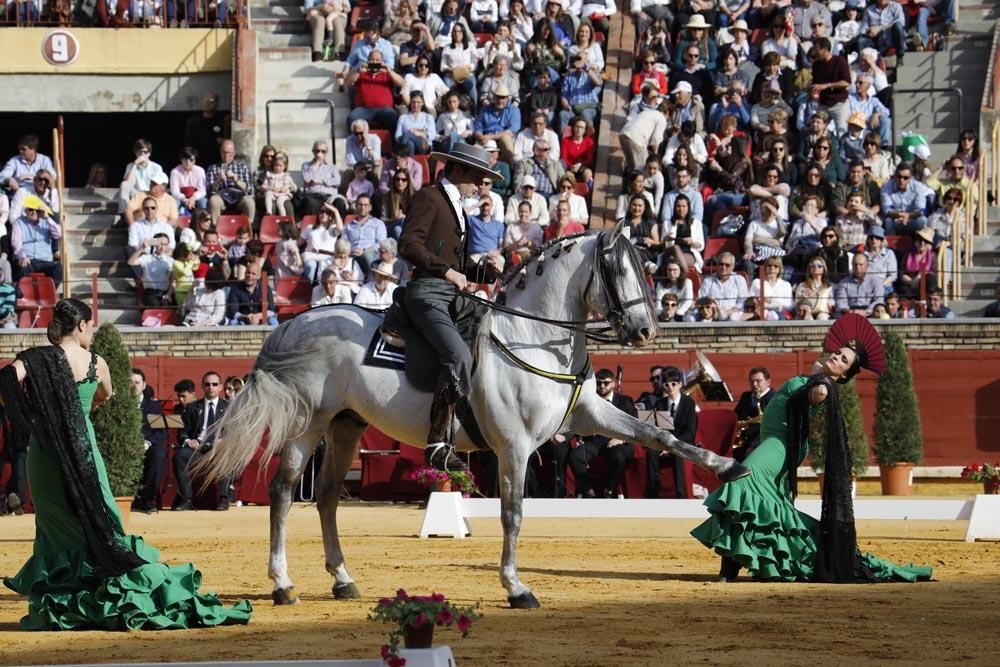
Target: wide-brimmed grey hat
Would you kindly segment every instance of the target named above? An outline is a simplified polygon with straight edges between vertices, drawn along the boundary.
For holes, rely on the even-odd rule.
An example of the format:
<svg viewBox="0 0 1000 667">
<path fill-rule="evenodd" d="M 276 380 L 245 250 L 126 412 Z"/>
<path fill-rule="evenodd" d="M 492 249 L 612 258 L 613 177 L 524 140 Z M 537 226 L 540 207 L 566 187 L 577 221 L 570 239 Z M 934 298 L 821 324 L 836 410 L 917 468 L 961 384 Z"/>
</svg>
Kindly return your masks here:
<svg viewBox="0 0 1000 667">
<path fill-rule="evenodd" d="M 455 162 L 480 171 L 482 175 L 501 180 L 503 179 L 502 174 L 492 169 L 490 165 L 490 155 L 484 148 L 464 143 L 458 143 L 453 146 L 451 153 L 431 152 L 430 158 L 439 162 Z"/>
</svg>

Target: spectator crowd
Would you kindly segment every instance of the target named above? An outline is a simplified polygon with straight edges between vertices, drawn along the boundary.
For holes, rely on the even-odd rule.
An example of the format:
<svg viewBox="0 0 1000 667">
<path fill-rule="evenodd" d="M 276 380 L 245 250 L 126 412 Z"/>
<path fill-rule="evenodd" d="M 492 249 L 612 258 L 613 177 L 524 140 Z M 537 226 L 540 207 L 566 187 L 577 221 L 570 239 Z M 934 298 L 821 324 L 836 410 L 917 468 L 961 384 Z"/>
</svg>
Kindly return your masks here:
<svg viewBox="0 0 1000 667">
<path fill-rule="evenodd" d="M 343 59 L 351 102 L 344 156 L 334 164 L 329 141 L 317 140 L 306 163 L 291 165 L 287 153 L 266 144 L 253 165 L 237 151 L 215 92 L 204 95 L 202 112 L 189 120 L 174 167 L 155 162 L 151 142 L 137 139 L 119 187 L 118 207 L 142 307 L 176 312 L 168 321 L 191 326 L 276 324 L 291 300 L 306 307 L 347 302 L 382 310 L 410 274 L 396 247 L 414 191 L 436 182 L 435 152 L 448 153 L 459 141 L 482 145 L 502 179 L 484 179 L 476 195 L 465 199 L 472 254 L 501 256 L 515 264 L 546 240 L 584 230 L 589 220 L 610 16 L 627 11 L 637 25 L 635 69 L 619 138 L 626 169 L 616 211 L 645 262 L 661 321 L 827 319 L 852 310 L 877 318 L 919 315 L 915 301 L 927 294 L 927 316 L 953 318 L 937 285 L 938 256 L 952 258 L 952 232 L 974 201 L 979 138 L 965 129 L 956 151 L 937 165 L 923 145 L 909 146 L 905 161 L 892 154 L 891 81 L 907 50 L 938 47 L 928 27 L 936 21 L 948 32 L 955 21 L 953 0 L 901 4 L 890 0 L 633 0 L 624 8 L 609 0 L 436 0 L 417 6 L 409 0 L 367 4 L 357 13 L 346 0 L 307 1 L 303 9 L 314 60 Z M 29 134 L 0 172 L 0 216 L 7 222 L 0 271 L 6 285 L 29 272 L 61 279 L 56 171 Z M 16 326 L 13 289 L 0 289 L 0 326 Z M 90 186 L 106 186 L 113 171 L 98 163 L 91 171 Z M 165 321 L 143 315 L 145 325 Z"/>
</svg>

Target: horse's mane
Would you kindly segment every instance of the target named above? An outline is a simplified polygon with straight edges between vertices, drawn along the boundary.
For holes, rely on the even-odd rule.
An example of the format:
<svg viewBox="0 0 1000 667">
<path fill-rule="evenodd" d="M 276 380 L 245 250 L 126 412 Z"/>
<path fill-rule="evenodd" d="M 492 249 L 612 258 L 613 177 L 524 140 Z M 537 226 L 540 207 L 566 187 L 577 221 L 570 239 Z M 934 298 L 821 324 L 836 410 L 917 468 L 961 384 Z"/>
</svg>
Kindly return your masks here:
<svg viewBox="0 0 1000 667">
<path fill-rule="evenodd" d="M 500 283 L 501 290 L 505 289 L 511 282 L 549 250 L 556 246 L 560 246 L 567 241 L 576 239 L 586 236 L 598 235 L 604 232 L 604 230 L 588 230 L 581 232 L 556 238 L 549 241 L 540 246 L 536 247 L 524 261 L 516 265 L 510 265 L 501 278 Z"/>
</svg>

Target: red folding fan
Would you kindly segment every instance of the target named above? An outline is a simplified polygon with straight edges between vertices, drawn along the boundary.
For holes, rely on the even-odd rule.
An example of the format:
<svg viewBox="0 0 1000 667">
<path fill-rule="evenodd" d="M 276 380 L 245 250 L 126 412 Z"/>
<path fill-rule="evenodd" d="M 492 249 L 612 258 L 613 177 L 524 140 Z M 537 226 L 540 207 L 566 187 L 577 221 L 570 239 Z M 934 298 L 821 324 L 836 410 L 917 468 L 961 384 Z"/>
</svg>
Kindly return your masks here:
<svg viewBox="0 0 1000 667">
<path fill-rule="evenodd" d="M 824 343 L 824 349 L 828 352 L 834 352 L 845 346 L 849 346 L 859 351 L 862 355 L 862 366 L 879 376 L 885 368 L 885 355 L 883 342 L 878 332 L 866 318 L 855 313 L 847 313 L 837 319 L 826 336 Z"/>
</svg>

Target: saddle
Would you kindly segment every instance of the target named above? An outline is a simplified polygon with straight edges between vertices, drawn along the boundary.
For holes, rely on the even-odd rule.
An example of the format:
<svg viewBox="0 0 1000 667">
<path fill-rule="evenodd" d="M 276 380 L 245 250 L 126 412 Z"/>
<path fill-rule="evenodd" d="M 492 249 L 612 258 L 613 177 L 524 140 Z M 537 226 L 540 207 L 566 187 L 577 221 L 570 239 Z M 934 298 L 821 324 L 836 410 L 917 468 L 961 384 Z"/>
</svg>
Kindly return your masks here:
<svg viewBox="0 0 1000 667">
<path fill-rule="evenodd" d="M 437 354 L 418 329 L 413 326 L 405 310 L 405 286 L 399 286 L 393 293 L 393 302 L 384 315 L 384 320 L 369 345 L 363 364 L 403 370 L 408 381 L 418 390 L 425 393 L 435 393 L 440 366 Z M 473 352 L 473 381 L 475 377 L 476 361 L 472 345 L 482 320 L 487 311 L 487 307 L 459 294 L 452 303 L 449 309 L 460 335 Z M 467 397 L 461 397 L 455 405 L 455 413 L 472 442 L 479 448 L 485 450 L 489 449 L 482 436 Z"/>
</svg>

